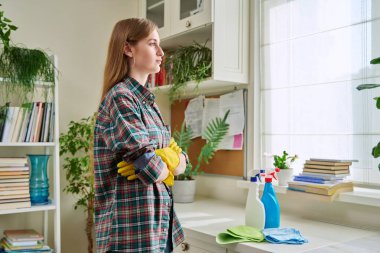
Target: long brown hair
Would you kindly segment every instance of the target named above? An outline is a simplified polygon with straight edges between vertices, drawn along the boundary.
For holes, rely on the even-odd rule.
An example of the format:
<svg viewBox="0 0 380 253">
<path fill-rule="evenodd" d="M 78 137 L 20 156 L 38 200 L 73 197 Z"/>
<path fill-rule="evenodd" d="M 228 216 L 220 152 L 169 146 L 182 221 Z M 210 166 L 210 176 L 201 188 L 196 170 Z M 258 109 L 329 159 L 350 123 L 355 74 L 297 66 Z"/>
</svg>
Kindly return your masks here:
<svg viewBox="0 0 380 253">
<path fill-rule="evenodd" d="M 104 72 L 103 89 L 102 93 L 101 100 L 102 101 L 107 93 L 111 88 L 122 80 L 126 77 L 129 71 L 128 61 L 127 57 L 124 53 L 124 47 L 127 41 L 131 45 L 135 45 L 141 40 L 145 38 L 151 34 L 155 29 L 158 29 L 155 23 L 147 19 L 141 18 L 128 18 L 120 21 L 116 23 L 113 29 L 109 43 L 105 67 Z"/>
</svg>

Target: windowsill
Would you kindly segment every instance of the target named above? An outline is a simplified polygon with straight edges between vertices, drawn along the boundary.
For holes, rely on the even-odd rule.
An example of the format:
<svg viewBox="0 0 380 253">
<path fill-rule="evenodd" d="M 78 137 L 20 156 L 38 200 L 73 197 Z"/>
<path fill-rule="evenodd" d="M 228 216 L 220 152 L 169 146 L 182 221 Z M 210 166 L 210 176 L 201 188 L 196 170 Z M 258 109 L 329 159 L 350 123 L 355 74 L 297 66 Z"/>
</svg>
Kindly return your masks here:
<svg viewBox="0 0 380 253">
<path fill-rule="evenodd" d="M 380 207 L 380 190 L 376 189 L 372 189 L 359 187 L 354 187 L 354 192 L 344 192 L 339 194 L 333 201 L 342 202 L 357 204 L 371 206 Z M 303 193 L 288 191 L 286 186 L 280 186 L 273 184 L 276 193 L 283 194 L 296 193 L 300 196 L 311 197 L 317 194 Z M 248 189 L 250 182 L 246 180 L 238 180 L 236 184 L 238 188 Z M 264 184 L 260 184 L 260 190 L 262 191 L 264 187 Z"/>
</svg>

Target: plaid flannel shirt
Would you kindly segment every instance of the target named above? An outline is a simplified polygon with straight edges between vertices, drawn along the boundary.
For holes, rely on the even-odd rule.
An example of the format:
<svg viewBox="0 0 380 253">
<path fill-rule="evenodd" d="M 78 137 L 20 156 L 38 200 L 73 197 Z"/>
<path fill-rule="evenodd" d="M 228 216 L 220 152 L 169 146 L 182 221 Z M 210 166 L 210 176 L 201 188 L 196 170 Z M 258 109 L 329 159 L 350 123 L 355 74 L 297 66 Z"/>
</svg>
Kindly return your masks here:
<svg viewBox="0 0 380 253">
<path fill-rule="evenodd" d="M 94 132 L 94 162 L 95 184 L 95 221 L 97 252 L 101 253 L 109 251 L 155 253 L 164 251 L 167 241 L 171 207 L 173 203 L 169 189 L 164 183 L 155 183 L 164 167 L 163 161 L 155 154 L 146 161 L 146 166 L 139 171 L 137 180 L 130 181 L 117 173 L 117 163 L 123 160 L 129 163 L 133 163 L 144 154 L 169 145 L 171 135 L 169 126 L 165 125 L 154 99 L 154 95 L 146 88 L 131 77 L 127 77 L 124 81 L 117 84 L 108 92 L 99 107 Z M 184 234 L 178 219 L 174 211 L 172 222 L 172 238 L 174 248 L 184 240 Z"/>
</svg>

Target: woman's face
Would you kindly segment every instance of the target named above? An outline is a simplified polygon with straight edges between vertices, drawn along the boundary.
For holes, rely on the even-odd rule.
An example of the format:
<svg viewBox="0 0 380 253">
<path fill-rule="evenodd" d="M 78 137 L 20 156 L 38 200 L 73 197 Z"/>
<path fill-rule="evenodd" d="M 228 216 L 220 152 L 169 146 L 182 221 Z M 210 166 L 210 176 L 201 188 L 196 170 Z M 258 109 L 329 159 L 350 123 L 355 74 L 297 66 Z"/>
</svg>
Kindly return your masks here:
<svg viewBox="0 0 380 253">
<path fill-rule="evenodd" d="M 159 36 L 157 30 L 154 30 L 148 37 L 138 42 L 136 45 L 132 47 L 132 53 L 135 58 L 135 62 L 133 66 L 133 59 L 131 62 L 134 69 L 140 72 L 148 74 L 160 72 L 160 65 L 162 61 L 162 58 L 164 54 L 162 49 L 160 46 L 160 41 Z"/>
</svg>

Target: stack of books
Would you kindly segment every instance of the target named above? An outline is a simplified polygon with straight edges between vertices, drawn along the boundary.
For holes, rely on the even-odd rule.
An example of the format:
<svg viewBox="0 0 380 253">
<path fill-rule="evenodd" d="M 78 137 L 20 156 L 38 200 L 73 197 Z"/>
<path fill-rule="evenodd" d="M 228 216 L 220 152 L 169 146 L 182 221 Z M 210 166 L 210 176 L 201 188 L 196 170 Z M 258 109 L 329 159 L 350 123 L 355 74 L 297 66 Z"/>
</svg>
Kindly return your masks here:
<svg viewBox="0 0 380 253">
<path fill-rule="evenodd" d="M 18 157 L 16 158 L 0 158 L 0 210 L 5 209 L 22 208 L 31 207 L 29 187 L 29 168 L 26 157 Z"/>
<path fill-rule="evenodd" d="M 44 244 L 43 240 L 44 240 L 43 236 L 34 230 L 30 229 L 24 230 L 5 230 L 4 235 L 5 237 L 1 240 L 0 244 L 2 248 L 0 252 L 14 253 L 29 252 L 52 252 L 52 249 L 48 245 Z"/>
<path fill-rule="evenodd" d="M 304 192 L 311 193 L 328 196 L 336 196 L 336 194 L 340 192 L 344 192 L 353 191 L 353 183 L 345 180 L 350 173 L 350 167 L 353 161 L 349 160 L 321 159 L 312 158 L 306 161 L 304 165 L 303 172 L 298 175 L 294 177 L 294 180 L 288 183 L 288 189 L 291 190 Z"/>
</svg>

